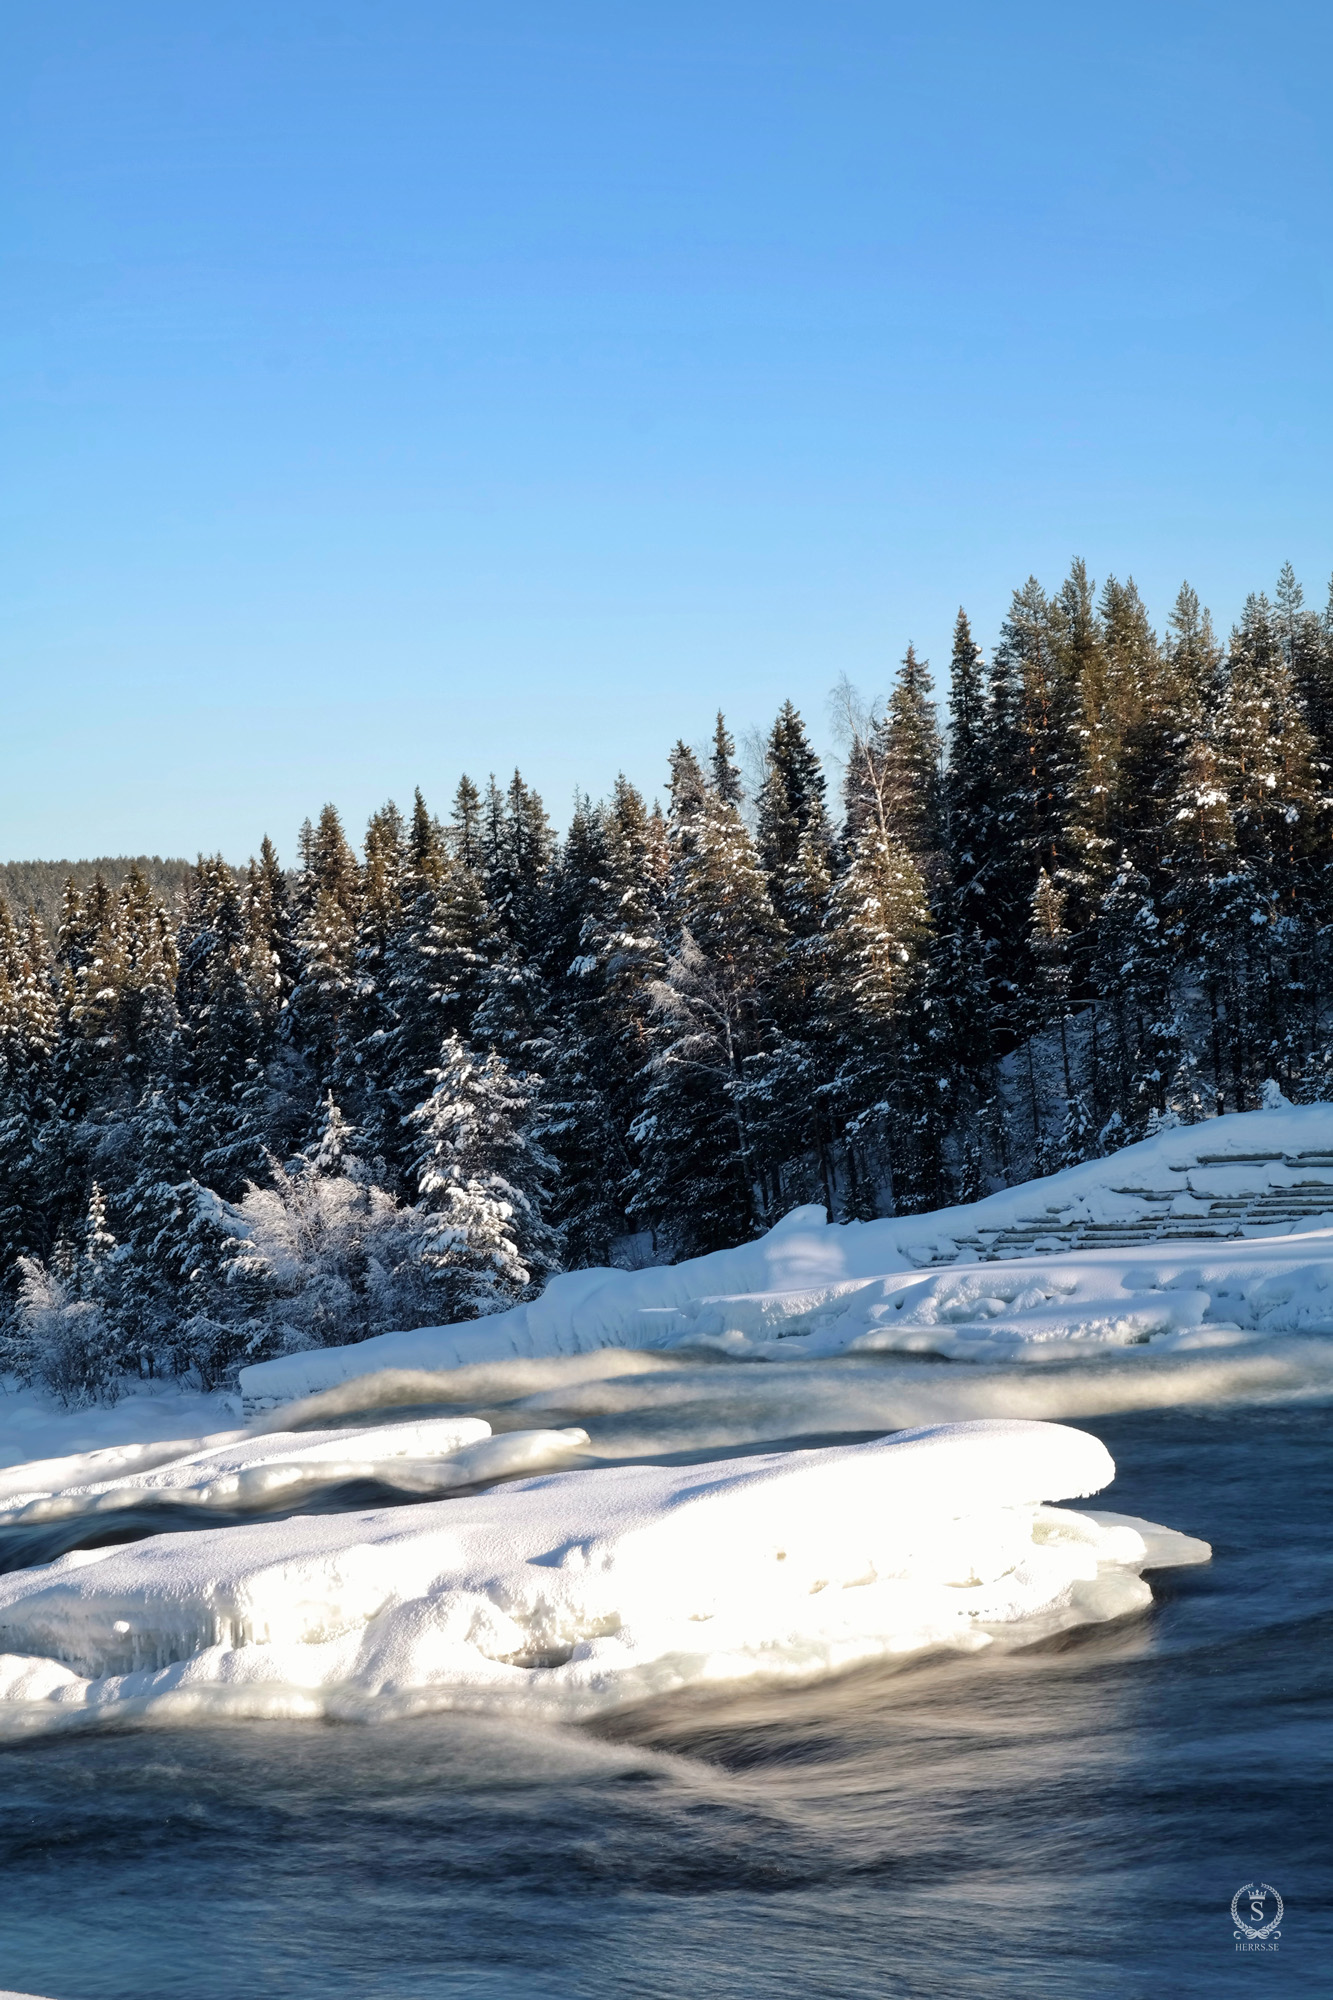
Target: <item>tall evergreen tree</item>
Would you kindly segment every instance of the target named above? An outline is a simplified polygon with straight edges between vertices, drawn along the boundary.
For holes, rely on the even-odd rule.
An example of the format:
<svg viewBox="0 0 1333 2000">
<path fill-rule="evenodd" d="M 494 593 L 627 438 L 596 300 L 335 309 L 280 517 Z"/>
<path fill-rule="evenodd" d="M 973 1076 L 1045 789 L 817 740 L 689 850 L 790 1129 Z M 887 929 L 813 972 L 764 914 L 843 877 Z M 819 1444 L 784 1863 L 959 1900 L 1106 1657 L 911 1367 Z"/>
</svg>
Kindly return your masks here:
<svg viewBox="0 0 1333 2000">
<path fill-rule="evenodd" d="M 712 787 L 726 803 L 739 807 L 745 794 L 739 770 L 734 762 L 735 743 L 726 726 L 723 714 L 720 709 L 717 714 L 711 765 Z"/>
<path fill-rule="evenodd" d="M 834 1017 L 838 1068 L 833 1090 L 844 1134 L 848 1209 L 854 1216 L 877 1213 L 880 1188 L 912 1187 L 915 1149 L 910 1144 L 911 1115 L 919 1106 L 921 1078 L 907 1058 L 905 1027 L 919 998 L 924 947 L 930 935 L 930 917 L 921 875 L 908 852 L 871 825 L 859 837 L 847 866 L 834 885 L 827 922 L 831 972 L 825 1001 Z"/>
<path fill-rule="evenodd" d="M 289 1003 L 290 1031 L 318 1078 L 331 1081 L 350 1058 L 348 1040 L 352 1029 L 356 984 L 356 950 L 361 901 L 360 872 L 335 807 L 326 804 L 316 828 L 303 830 L 301 871 L 296 894 L 296 938 L 299 968 L 297 985 Z"/>
<path fill-rule="evenodd" d="M 768 884 L 768 895 L 780 919 L 787 920 L 793 898 L 801 894 L 801 870 L 798 859 L 804 839 L 832 845 L 825 800 L 826 786 L 821 764 L 808 739 L 800 714 L 788 700 L 779 711 L 766 745 L 766 774 L 758 801 L 757 849 Z"/>
<path fill-rule="evenodd" d="M 892 691 L 883 727 L 884 813 L 883 833 L 910 854 L 928 887 L 941 894 L 946 880 L 942 745 L 927 663 L 920 661 L 909 643 Z"/>
<path fill-rule="evenodd" d="M 954 886 L 959 922 L 976 926 L 986 901 L 989 869 L 989 838 L 993 811 L 990 730 L 982 652 L 973 637 L 965 611 L 960 607 L 955 623 L 950 674 L 949 729 L 949 759 L 942 786 L 949 876 Z"/>
</svg>

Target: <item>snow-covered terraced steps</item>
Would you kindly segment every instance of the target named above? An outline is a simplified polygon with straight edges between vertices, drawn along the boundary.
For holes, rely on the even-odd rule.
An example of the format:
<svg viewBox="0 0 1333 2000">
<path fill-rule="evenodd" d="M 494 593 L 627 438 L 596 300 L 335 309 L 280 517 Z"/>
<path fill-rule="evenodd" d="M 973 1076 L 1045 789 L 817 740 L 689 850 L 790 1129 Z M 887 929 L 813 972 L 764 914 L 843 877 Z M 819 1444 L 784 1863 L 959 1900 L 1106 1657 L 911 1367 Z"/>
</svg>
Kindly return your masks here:
<svg viewBox="0 0 1333 2000">
<path fill-rule="evenodd" d="M 1333 1219 L 1333 1154 L 1320 1152 L 1200 1152 L 1194 1161 L 1170 1162 L 1166 1171 L 1177 1178 L 1172 1186 L 1113 1185 L 1107 1192 L 1137 1205 L 1138 1212 L 1109 1220 L 1069 1219 L 1070 1203 L 1051 1204 L 1042 1216 L 1029 1215 L 1005 1226 L 958 1235 L 954 1253 L 941 1246 L 944 1254 L 930 1261 L 991 1261 L 1090 1248 L 1132 1247 L 1159 1241 L 1213 1240 L 1309 1228 L 1321 1218 Z M 1208 1182 L 1219 1170 L 1230 1176 L 1252 1172 L 1252 1188 L 1210 1196 Z"/>
</svg>

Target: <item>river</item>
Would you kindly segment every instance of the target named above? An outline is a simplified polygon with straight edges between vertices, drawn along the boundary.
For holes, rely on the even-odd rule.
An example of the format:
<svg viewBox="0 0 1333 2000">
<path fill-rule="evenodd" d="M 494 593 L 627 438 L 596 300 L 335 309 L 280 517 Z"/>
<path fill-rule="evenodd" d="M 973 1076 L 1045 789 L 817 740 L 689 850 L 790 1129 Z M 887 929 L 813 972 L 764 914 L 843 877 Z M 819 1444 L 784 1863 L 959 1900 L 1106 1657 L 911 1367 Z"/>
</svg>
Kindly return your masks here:
<svg viewBox="0 0 1333 2000">
<path fill-rule="evenodd" d="M 722 2000 L 994 1995 L 1077 1999 L 1333 1992 L 1333 1411 L 1325 1400 L 1247 1407 L 1188 1407 L 1078 1419 L 1112 1449 L 1119 1474 L 1104 1503 L 1208 1539 L 1214 1562 L 1155 1578 L 1156 1602 L 1142 1615 L 1014 1654 L 918 1660 L 807 1686 L 682 1697 L 580 1729 L 518 1727 L 451 1714 L 372 1726 L 289 1724 L 140 1726 L 9 1743 L 0 1753 L 0 1984 L 61 2000 L 424 2000 L 453 1995 L 484 2000 Z M 1230 1906 L 1238 1887 L 1269 1883 L 1286 1903 L 1277 1951 L 1238 1952 Z"/>
</svg>

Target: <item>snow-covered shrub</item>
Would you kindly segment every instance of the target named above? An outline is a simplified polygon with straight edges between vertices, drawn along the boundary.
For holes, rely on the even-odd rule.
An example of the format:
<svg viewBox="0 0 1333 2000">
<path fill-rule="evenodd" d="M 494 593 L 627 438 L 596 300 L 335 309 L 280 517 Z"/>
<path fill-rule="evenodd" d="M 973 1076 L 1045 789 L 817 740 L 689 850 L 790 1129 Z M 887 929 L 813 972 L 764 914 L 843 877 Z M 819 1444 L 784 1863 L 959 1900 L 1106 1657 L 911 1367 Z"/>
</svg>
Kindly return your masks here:
<svg viewBox="0 0 1333 2000">
<path fill-rule="evenodd" d="M 100 1299 L 79 1297 L 72 1283 L 35 1257 L 22 1256 L 17 1260 L 20 1276 L 10 1359 L 20 1377 L 48 1389 L 66 1406 L 115 1401 L 123 1363 L 116 1331 Z"/>
<path fill-rule="evenodd" d="M 421 1208 L 405 1206 L 375 1184 L 356 1156 L 345 1156 L 336 1171 L 323 1171 L 316 1159 L 300 1156 L 287 1166 L 273 1165 L 270 1187 L 249 1186 L 237 1208 L 239 1228 L 229 1272 L 233 1282 L 249 1285 L 261 1302 L 261 1316 L 278 1348 L 285 1350 L 344 1343 L 398 1327 L 415 1326 L 447 1316 L 448 1297 L 423 1259 L 425 1216 Z"/>
</svg>

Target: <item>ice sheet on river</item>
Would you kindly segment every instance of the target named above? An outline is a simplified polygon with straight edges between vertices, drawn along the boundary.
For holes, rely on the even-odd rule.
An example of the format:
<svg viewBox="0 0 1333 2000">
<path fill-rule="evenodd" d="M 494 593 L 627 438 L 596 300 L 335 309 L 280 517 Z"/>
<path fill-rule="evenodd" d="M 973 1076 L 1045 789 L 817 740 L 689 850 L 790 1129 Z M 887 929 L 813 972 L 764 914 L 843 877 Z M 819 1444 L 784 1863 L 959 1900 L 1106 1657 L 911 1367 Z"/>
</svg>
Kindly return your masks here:
<svg viewBox="0 0 1333 2000">
<path fill-rule="evenodd" d="M 426 1494 L 483 1483 L 556 1464 L 589 1440 L 581 1429 L 515 1431 L 493 1438 L 490 1425 L 477 1417 L 454 1417 L 326 1430 L 221 1433 L 201 1439 L 126 1446 L 0 1470 L 0 1528 L 163 1505 L 232 1512 L 299 1506 L 323 1490 L 360 1480 L 372 1480 L 404 1492 Z"/>
<path fill-rule="evenodd" d="M 960 1208 L 864 1223 L 829 1225 L 821 1208 L 799 1208 L 759 1240 L 678 1264 L 634 1271 L 584 1270 L 556 1277 L 538 1299 L 473 1324 L 388 1333 L 357 1345 L 285 1356 L 241 1371 L 246 1410 L 265 1409 L 383 1369 L 449 1369 L 496 1360 L 582 1354 L 607 1346 L 646 1351 L 710 1347 L 740 1358 L 772 1360 L 872 1351 L 926 1352 L 960 1360 L 1046 1360 L 1156 1343 L 1187 1349 L 1286 1334 L 1333 1331 L 1333 1105 L 1229 1115 L 1162 1134 L 1115 1154 Z"/>
<path fill-rule="evenodd" d="M 1084 1432 L 1046 1423 L 981 1422 L 938 1427 L 853 1446 L 675 1467 L 631 1466 L 534 1478 L 487 1494 L 355 1515 L 328 1515 L 160 1536 L 133 1545 L 77 1552 L 44 1568 L 0 1576 L 0 1729 L 134 1715 L 378 1716 L 460 1705 L 578 1716 L 692 1684 L 765 1676 L 799 1678 L 933 1646 L 973 1649 L 1123 1614 L 1150 1601 L 1143 1566 L 1208 1558 L 1207 1546 L 1147 1524 L 1046 1505 L 1100 1491 L 1115 1474 L 1105 1446 Z"/>
</svg>

